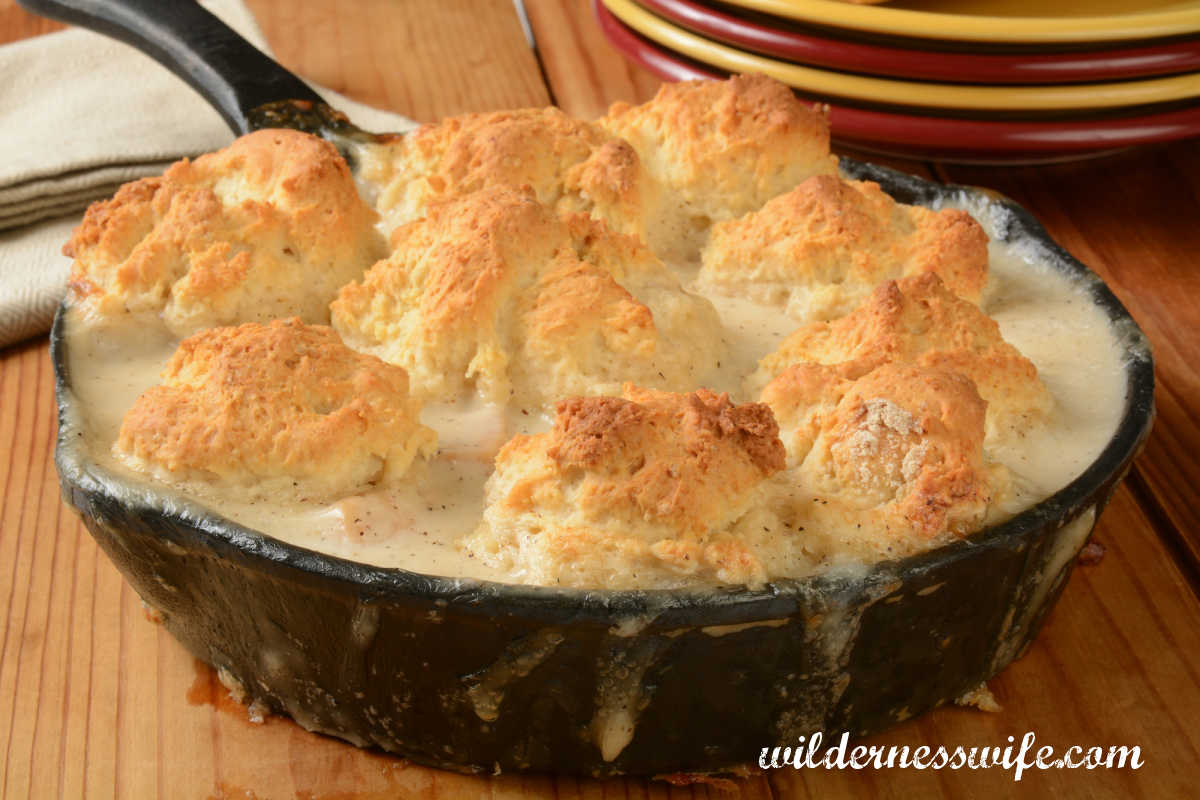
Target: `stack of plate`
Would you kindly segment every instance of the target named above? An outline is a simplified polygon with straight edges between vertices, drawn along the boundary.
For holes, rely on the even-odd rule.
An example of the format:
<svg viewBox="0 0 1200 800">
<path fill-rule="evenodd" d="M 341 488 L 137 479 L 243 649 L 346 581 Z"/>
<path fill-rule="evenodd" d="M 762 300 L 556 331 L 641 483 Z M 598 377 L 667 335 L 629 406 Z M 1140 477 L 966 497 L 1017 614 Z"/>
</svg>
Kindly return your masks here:
<svg viewBox="0 0 1200 800">
<path fill-rule="evenodd" d="M 612 43 L 632 59 L 670 80 L 720 76 L 734 72 L 761 72 L 793 86 L 802 97 L 830 105 L 833 134 L 842 144 L 871 151 L 947 160 L 988 162 L 1057 160 L 1097 154 L 1133 145 L 1200 135 L 1200 0 L 1057 0 L 1043 17 L 1027 0 L 899 0 L 883 5 L 860 5 L 829 0 L 593 0 L 601 28 Z"/>
</svg>

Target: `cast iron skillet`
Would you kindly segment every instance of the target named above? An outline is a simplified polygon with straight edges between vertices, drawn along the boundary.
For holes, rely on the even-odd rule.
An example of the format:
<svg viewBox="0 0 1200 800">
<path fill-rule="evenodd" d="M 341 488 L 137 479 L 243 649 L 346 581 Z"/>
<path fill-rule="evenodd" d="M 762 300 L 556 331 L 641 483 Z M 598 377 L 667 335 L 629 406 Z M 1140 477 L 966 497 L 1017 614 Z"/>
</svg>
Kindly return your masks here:
<svg viewBox="0 0 1200 800">
<path fill-rule="evenodd" d="M 902 202 L 928 204 L 975 194 L 999 220 L 998 239 L 1025 241 L 1040 260 L 1075 280 L 1110 318 L 1124 348 L 1127 403 L 1117 431 L 1095 463 L 1059 493 L 1001 525 L 930 553 L 876 565 L 865 572 L 779 581 L 755 591 L 737 587 L 681 591 L 588 591 L 505 585 L 372 567 L 309 551 L 242 527 L 171 491 L 139 484 L 97 465 L 83 446 L 81 412 L 72 390 L 63 305 L 51 335 L 60 424 L 56 460 L 64 495 L 133 587 L 180 641 L 252 697 L 316 730 L 436 766 L 462 770 L 523 770 L 597 775 L 714 772 L 756 763 L 763 747 L 795 744 L 800 735 L 873 732 L 952 700 L 995 674 L 1023 652 L 1057 598 L 1096 518 L 1148 434 L 1153 415 L 1153 367 L 1148 343 L 1126 311 L 1098 277 L 1056 245 L 1028 213 L 1009 201 L 967 188 L 937 185 L 843 158 L 842 169 L 854 178 L 875 180 Z M 293 97 L 302 111 L 319 108 L 312 93 L 196 7 L 175 4 L 21 0 L 29 8 L 108 31 L 147 49 L 198 87 L 240 132 L 295 116 L 259 113 Z M 299 117 L 308 130 L 348 129 L 335 112 Z"/>
</svg>

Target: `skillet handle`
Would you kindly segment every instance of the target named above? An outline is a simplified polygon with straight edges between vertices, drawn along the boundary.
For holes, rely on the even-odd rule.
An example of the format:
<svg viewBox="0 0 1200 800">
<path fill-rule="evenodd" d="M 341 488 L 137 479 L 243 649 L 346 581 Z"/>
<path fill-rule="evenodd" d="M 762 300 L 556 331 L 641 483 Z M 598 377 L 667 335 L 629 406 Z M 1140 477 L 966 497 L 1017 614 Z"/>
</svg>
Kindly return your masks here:
<svg viewBox="0 0 1200 800">
<path fill-rule="evenodd" d="M 243 134 L 265 126 L 261 115 L 254 111 L 278 101 L 298 100 L 323 106 L 320 97 L 297 77 L 261 52 L 203 7 L 190 0 L 19 0 L 19 4 L 34 13 L 96 31 L 136 47 L 182 78 L 214 106 L 235 133 Z"/>
</svg>

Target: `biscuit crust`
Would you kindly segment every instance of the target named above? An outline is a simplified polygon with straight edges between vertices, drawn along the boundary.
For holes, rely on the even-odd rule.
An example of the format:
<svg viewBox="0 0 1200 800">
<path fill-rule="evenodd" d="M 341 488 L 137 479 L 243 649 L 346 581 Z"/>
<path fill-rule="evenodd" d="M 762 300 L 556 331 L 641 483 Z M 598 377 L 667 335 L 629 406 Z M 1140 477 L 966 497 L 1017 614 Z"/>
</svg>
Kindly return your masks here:
<svg viewBox="0 0 1200 800">
<path fill-rule="evenodd" d="M 263 130 L 241 137 L 227 148 L 195 159 L 177 162 L 160 177 L 143 179 L 123 186 L 111 200 L 93 204 L 63 251 L 75 259 L 70 285 L 75 300 L 93 314 L 110 317 L 130 312 L 159 312 L 170 329 L 181 337 L 206 327 L 297 316 L 309 323 L 328 323 L 328 304 L 342 284 L 356 278 L 383 253 L 383 241 L 374 228 L 377 216 L 360 198 L 346 163 L 329 142 L 291 130 Z"/>
<path fill-rule="evenodd" d="M 777 305 L 799 319 L 828 319 L 847 314 L 883 281 L 929 272 L 937 273 L 949 290 L 977 305 L 987 280 L 987 237 L 980 225 L 964 211 L 952 209 L 938 211 L 897 203 L 873 182 L 848 181 L 832 175 L 817 175 L 744 217 L 716 224 L 701 257 L 700 283 L 720 293 L 745 295 Z"/>
<path fill-rule="evenodd" d="M 554 107 L 469 114 L 425 125 L 399 140 L 397 144 L 378 150 L 366 161 L 366 178 L 381 187 L 377 205 L 391 229 L 426 215 L 431 204 L 490 188 L 530 186 L 540 202 L 559 214 L 584 213 L 605 220 L 614 231 L 645 237 L 644 212 L 653 190 L 636 153 L 627 142 L 612 136 L 594 123 L 573 119 Z"/>
<path fill-rule="evenodd" d="M 625 589 L 651 578 L 679 583 L 698 578 L 733 583 L 761 584 L 767 578 L 762 559 L 739 537 L 738 528 L 757 515 L 764 480 L 784 467 L 784 452 L 771 411 L 762 404 L 733 405 L 727 397 L 703 389 L 687 394 L 662 393 L 627 384 L 622 397 L 576 397 L 558 402 L 553 431 L 514 438 L 497 454 L 495 472 L 489 481 L 484 521 L 464 545 L 474 556 L 501 564 L 527 582 Z"/>
<path fill-rule="evenodd" d="M 1008 487 L 1007 470 L 987 461 L 983 452 L 986 404 L 969 378 L 944 368 L 887 363 L 863 373 L 860 365 L 795 364 L 768 385 L 762 397 L 777 416 L 787 448 L 794 520 L 812 541 L 809 546 L 825 557 L 848 553 L 868 559 L 902 557 L 974 532 L 984 523 L 989 507 Z"/>
<path fill-rule="evenodd" d="M 707 301 L 683 291 L 674 275 L 638 240 L 612 232 L 604 223 L 581 216 L 561 218 L 539 202 L 530 188 L 495 187 L 430 205 L 428 217 L 398 228 L 393 237 L 393 254 L 373 267 L 361 281 L 347 285 L 333 304 L 333 323 L 348 343 L 405 367 L 422 395 L 451 402 L 467 390 L 493 401 L 539 404 L 573 394 L 619 391 L 622 381 L 633 379 L 661 388 L 690 388 L 700 382 L 697 371 L 716 361 L 721 347 L 717 314 Z"/>
<path fill-rule="evenodd" d="M 762 75 L 739 75 L 724 81 L 693 81 L 664 84 L 652 100 L 639 106 L 616 102 L 598 124 L 631 144 L 651 177 L 663 188 L 646 230 L 650 247 L 667 259 L 691 258 L 698 251 L 710 223 L 742 216 L 815 174 L 837 175 L 837 158 L 829 153 L 829 125 L 824 111 L 802 104 L 786 86 Z"/>
<path fill-rule="evenodd" d="M 161 383 L 142 394 L 125 417 L 113 452 L 131 467 L 176 482 L 247 488 L 311 499 L 332 499 L 402 478 L 417 457 L 433 455 L 436 434 L 418 423 L 419 405 L 410 395 L 404 370 L 345 347 L 330 327 L 308 325 L 294 319 L 207 329 L 183 341 L 163 371 Z"/>
<path fill-rule="evenodd" d="M 975 306 L 951 293 L 934 272 L 880 284 L 852 313 L 832 321 L 811 323 L 798 329 L 773 353 L 762 360 L 750 384 L 762 386 L 795 363 L 845 364 L 862 371 L 892 362 L 954 370 L 970 378 L 987 404 L 988 436 L 1022 435 L 1050 412 L 1052 401 L 1032 362 L 1004 340 L 998 324 Z"/>
</svg>

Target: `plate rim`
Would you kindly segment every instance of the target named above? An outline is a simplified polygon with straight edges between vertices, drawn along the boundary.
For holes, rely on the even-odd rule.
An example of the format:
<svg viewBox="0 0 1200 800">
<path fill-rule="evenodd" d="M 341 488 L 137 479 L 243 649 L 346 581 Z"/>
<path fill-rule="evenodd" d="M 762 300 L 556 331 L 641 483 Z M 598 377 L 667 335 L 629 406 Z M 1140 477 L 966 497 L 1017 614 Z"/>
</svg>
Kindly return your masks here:
<svg viewBox="0 0 1200 800">
<path fill-rule="evenodd" d="M 1087 17 L 1011 17 L 929 12 L 841 2 L 836 0 L 721 0 L 727 4 L 751 9 L 776 16 L 839 28 L 876 33 L 928 39 L 1017 43 L 1054 43 L 1120 41 L 1156 38 L 1197 32 L 1196 15 L 1200 8 L 1200 2 L 1193 0 L 1184 7 L 1153 12 Z"/>
<path fill-rule="evenodd" d="M 759 72 L 803 91 L 861 102 L 879 102 L 878 97 L 888 97 L 889 103 L 908 107 L 964 111 L 1011 111 L 1020 112 L 1073 111 L 1097 109 L 1113 110 L 1131 106 L 1184 101 L 1200 96 L 1200 71 L 1165 77 L 1098 83 L 1023 86 L 963 85 L 898 80 L 849 74 L 784 62 L 715 42 L 684 29 L 650 12 L 632 0 L 600 0 L 613 15 L 639 34 L 684 55 L 730 72 Z"/>
<path fill-rule="evenodd" d="M 694 33 L 723 44 L 761 54 L 816 66 L 879 75 L 887 74 L 910 79 L 938 80 L 953 83 L 1077 83 L 1176 74 L 1200 68 L 1200 38 L 1172 39 L 1156 44 L 1139 43 L 1112 48 L 1060 51 L 982 52 L 941 51 L 836 38 L 836 32 L 781 30 L 750 19 L 744 19 L 697 0 L 635 0 L 640 6 Z"/>
<path fill-rule="evenodd" d="M 995 156 L 1013 157 L 1054 158 L 1109 151 L 1135 145 L 1175 140 L 1200 135 L 1200 107 L 1104 120 L 1085 119 L 1028 121 L 980 120 L 932 117 L 828 104 L 834 136 L 853 146 L 879 146 L 889 153 L 911 152 L 914 147 L 943 150 L 951 158 L 964 153 L 973 161 L 994 160 Z M 600 0 L 593 0 L 594 11 L 605 36 L 619 52 L 667 80 L 721 79 L 719 72 L 691 65 L 678 54 L 644 38 L 617 19 Z M 973 140 L 970 146 L 960 146 L 966 133 Z M 896 138 L 896 126 L 906 128 L 904 137 Z"/>
</svg>

